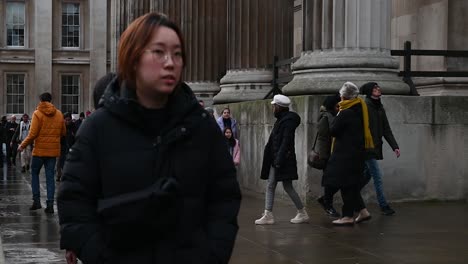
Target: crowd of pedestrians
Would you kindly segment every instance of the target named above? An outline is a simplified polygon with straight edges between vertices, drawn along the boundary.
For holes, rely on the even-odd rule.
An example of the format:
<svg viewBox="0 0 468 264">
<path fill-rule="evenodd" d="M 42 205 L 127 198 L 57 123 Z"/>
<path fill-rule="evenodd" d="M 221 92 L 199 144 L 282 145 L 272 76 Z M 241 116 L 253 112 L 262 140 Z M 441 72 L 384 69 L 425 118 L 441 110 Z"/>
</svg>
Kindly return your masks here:
<svg viewBox="0 0 468 264">
<path fill-rule="evenodd" d="M 54 213 L 55 180 L 60 181 L 57 200 L 61 230 L 61 248 L 66 250 L 67 263 L 76 263 L 78 258 L 84 263 L 228 263 L 238 229 L 237 220 L 241 196 L 235 168 L 241 164 L 241 146 L 238 123 L 227 106 L 219 117 L 215 117 L 214 109 L 205 105 L 182 80 L 182 71 L 186 63 L 184 39 L 179 28 L 165 16 L 158 13 L 149 13 L 133 21 L 121 36 L 118 49 L 118 73 L 108 73 L 95 84 L 93 95 L 95 112 L 80 113 L 79 119 L 73 120 L 71 113 L 63 113 L 53 105 L 51 93 L 43 93 L 30 122 L 28 114 L 23 114 L 18 124 L 14 115 L 1 117 L 0 138 L 6 146 L 6 166 L 16 166 L 16 155 L 20 152 L 22 174 L 30 171 L 33 203 L 30 210 L 41 209 L 39 175 L 41 168 L 45 168 L 47 190 L 46 213 Z M 383 159 L 382 146 L 384 137 L 399 158 L 400 150 L 392 132 L 382 103 L 380 86 L 374 82 L 365 83 L 360 89 L 353 83 L 347 82 L 333 95 L 327 96 L 320 110 L 314 147 L 324 165 L 322 179 L 323 193 L 317 200 L 336 225 L 351 225 L 370 220 L 371 216 L 361 196 L 361 191 L 372 178 L 382 214 L 389 215 L 396 213 L 386 201 L 382 181 L 382 174 L 377 161 Z M 307 223 L 309 218 L 300 197 L 293 186 L 293 181 L 299 179 L 295 146 L 295 132 L 301 121 L 300 116 L 290 109 L 291 101 L 286 95 L 275 95 L 271 104 L 276 121 L 264 149 L 262 167 L 258 177 L 266 181 L 265 206 L 262 216 L 254 221 L 257 225 L 274 224 L 273 208 L 276 189 L 279 181 L 297 209 L 297 214 L 289 221 L 294 224 Z M 340 214 L 333 205 L 335 194 L 340 191 L 343 205 Z M 0 156 L 3 162 L 3 150 Z"/>
</svg>

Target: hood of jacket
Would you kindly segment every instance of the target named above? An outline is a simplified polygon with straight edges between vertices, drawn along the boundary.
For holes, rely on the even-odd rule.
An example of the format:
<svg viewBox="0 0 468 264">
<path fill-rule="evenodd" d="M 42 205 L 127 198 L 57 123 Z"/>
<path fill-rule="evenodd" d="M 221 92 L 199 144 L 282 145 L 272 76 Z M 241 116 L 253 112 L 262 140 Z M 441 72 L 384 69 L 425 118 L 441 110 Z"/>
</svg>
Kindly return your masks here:
<svg viewBox="0 0 468 264">
<path fill-rule="evenodd" d="M 54 105 L 49 102 L 40 102 L 38 106 L 37 105 L 37 110 L 41 112 L 47 116 L 54 116 L 57 110 L 56 109 Z"/>
<path fill-rule="evenodd" d="M 137 99 L 136 91 L 126 85 L 124 81 L 121 86 L 116 76 L 107 87 L 102 96 L 99 104 L 110 111 L 111 113 L 128 122 L 136 126 L 141 127 L 145 126 L 144 113 L 145 109 L 140 104 Z M 182 82 L 176 87 L 174 91 L 169 97 L 166 107 L 167 112 L 169 116 L 167 120 L 170 120 L 164 127 L 173 127 L 180 123 L 191 113 L 195 110 L 201 108 L 194 94 L 189 86 Z"/>
</svg>

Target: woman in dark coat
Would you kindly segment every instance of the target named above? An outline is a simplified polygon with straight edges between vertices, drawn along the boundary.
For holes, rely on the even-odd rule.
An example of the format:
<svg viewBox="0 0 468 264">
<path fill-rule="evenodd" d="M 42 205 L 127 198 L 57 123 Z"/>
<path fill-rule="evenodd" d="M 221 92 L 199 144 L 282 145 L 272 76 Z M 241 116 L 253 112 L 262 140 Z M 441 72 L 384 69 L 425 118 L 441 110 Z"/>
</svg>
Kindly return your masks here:
<svg viewBox="0 0 468 264">
<path fill-rule="evenodd" d="M 81 126 L 74 144 L 67 158 L 58 195 L 58 205 L 61 230 L 61 248 L 67 250 L 66 256 L 69 263 L 76 261 L 76 255 L 84 263 L 228 263 L 238 229 L 237 220 L 241 196 L 232 159 L 226 148 L 225 141 L 215 121 L 203 110 L 190 88 L 180 80 L 185 60 L 184 44 L 179 28 L 165 16 L 157 13 L 149 13 L 133 21 L 119 39 L 118 75 L 108 86 L 102 97 L 102 106 L 91 115 Z"/>
<path fill-rule="evenodd" d="M 320 109 L 320 115 L 318 120 L 317 129 L 317 137 L 315 145 L 315 150 L 319 155 L 319 157 L 325 161 L 325 165 L 327 163 L 331 153 L 331 146 L 332 138 L 330 134 L 330 127 L 338 111 L 338 104 L 341 99 L 338 93 L 334 94 L 336 95 L 327 96 L 322 105 Z M 340 190 L 332 186 L 323 184 L 323 176 L 322 178 L 322 185 L 324 188 L 324 195 L 318 198 L 317 200 L 322 207 L 329 216 L 336 217 L 340 217 L 340 215 L 333 206 L 333 198 L 335 193 Z"/>
<path fill-rule="evenodd" d="M 332 145 L 332 153 L 324 173 L 323 184 L 333 186 L 340 189 L 343 201 L 342 214 L 342 218 L 332 222 L 336 225 L 351 225 L 355 222 L 361 222 L 370 219 L 370 215 L 366 209 L 360 193 L 362 187 L 362 177 L 364 168 L 365 156 L 365 150 L 373 147 L 372 137 L 370 133 L 368 115 L 366 104 L 361 98 L 357 97 L 359 93 L 357 86 L 350 82 L 346 82 L 340 90 L 340 95 L 342 100 L 339 104 L 340 110 L 333 122 L 330 128 L 330 133 L 334 138 Z M 360 211 L 359 216 L 354 220 L 354 211 Z"/>
<path fill-rule="evenodd" d="M 255 220 L 255 224 L 274 224 L 275 220 L 272 212 L 275 192 L 278 181 L 282 181 L 283 187 L 293 201 L 298 211 L 296 215 L 290 222 L 295 224 L 308 222 L 309 218 L 299 197 L 292 185 L 292 180 L 298 180 L 296 155 L 295 152 L 295 131 L 300 123 L 300 118 L 298 114 L 289 110 L 289 106 L 291 102 L 289 98 L 283 95 L 275 95 L 272 102 L 274 109 L 274 114 L 277 119 L 275 123 L 264 151 L 263 163 L 261 173 L 261 179 L 268 180 L 267 187 L 265 194 L 265 211 L 260 219 Z"/>
</svg>

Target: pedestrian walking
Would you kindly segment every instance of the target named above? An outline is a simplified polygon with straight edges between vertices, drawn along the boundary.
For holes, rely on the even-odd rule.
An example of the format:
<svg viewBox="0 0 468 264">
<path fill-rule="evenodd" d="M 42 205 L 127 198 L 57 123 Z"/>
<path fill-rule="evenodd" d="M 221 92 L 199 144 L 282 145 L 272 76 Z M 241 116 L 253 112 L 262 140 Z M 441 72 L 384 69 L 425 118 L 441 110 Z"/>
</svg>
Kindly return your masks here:
<svg viewBox="0 0 468 264">
<path fill-rule="evenodd" d="M 272 102 L 274 114 L 277 119 L 270 135 L 268 142 L 265 147 L 262 167 L 261 172 L 261 179 L 268 180 L 265 195 L 265 210 L 261 218 L 255 220 L 255 224 L 261 225 L 266 224 L 274 224 L 275 220 L 272 212 L 276 187 L 278 182 L 282 182 L 284 190 L 286 191 L 294 203 L 297 209 L 297 215 L 289 221 L 295 224 L 308 222 L 309 218 L 299 196 L 292 185 L 292 181 L 298 179 L 296 155 L 295 150 L 295 130 L 299 125 L 301 120 L 298 114 L 289 110 L 289 107 L 291 102 L 289 98 L 283 95 L 275 95 Z"/>
<path fill-rule="evenodd" d="M 393 215 L 395 212 L 390 206 L 387 201 L 384 194 L 382 176 L 383 175 L 379 166 L 377 160 L 383 160 L 383 156 L 382 147 L 383 143 L 382 136 L 386 140 L 394 152 L 397 158 L 400 156 L 400 150 L 391 129 L 385 110 L 381 101 L 381 96 L 382 94 L 380 86 L 375 82 L 369 82 L 361 86 L 361 93 L 366 95 L 365 101 L 367 105 L 369 113 L 369 126 L 375 145 L 374 149 L 367 151 L 364 174 L 367 174 L 367 177 L 372 177 L 378 202 L 383 215 Z"/>
<path fill-rule="evenodd" d="M 320 115 L 318 120 L 315 150 L 319 155 L 320 159 L 324 159 L 324 164 L 327 164 L 331 153 L 331 148 L 332 138 L 330 134 L 330 128 L 332 124 L 339 109 L 339 105 L 338 104 L 341 100 L 339 93 L 335 94 L 336 95 L 327 96 L 322 105 L 320 109 Z M 333 206 L 334 194 L 340 190 L 336 187 L 324 184 L 323 175 L 322 176 L 322 185 L 324 189 L 324 195 L 318 198 L 317 200 L 322 207 L 329 216 L 336 217 L 340 217 L 340 215 Z M 326 167 L 322 170 L 325 171 Z"/>
<path fill-rule="evenodd" d="M 224 135 L 226 139 L 226 142 L 228 150 L 231 155 L 232 156 L 234 165 L 237 166 L 240 164 L 240 150 L 239 141 L 233 137 L 233 134 L 231 128 L 225 128 L 224 131 Z"/>
<path fill-rule="evenodd" d="M 350 82 L 346 82 L 339 91 L 341 98 L 339 111 L 330 128 L 330 133 L 334 138 L 332 142 L 332 152 L 323 176 L 323 184 L 327 185 L 340 189 L 343 201 L 342 214 L 342 218 L 333 221 L 332 223 L 336 225 L 352 225 L 356 222 L 362 222 L 370 219 L 370 215 L 366 208 L 360 193 L 362 187 L 365 156 L 365 150 L 373 147 L 372 137 L 369 128 L 369 123 L 367 107 L 363 99 L 358 97 L 359 91 L 356 85 Z M 358 218 L 354 219 L 354 211 L 359 212 Z"/>
<path fill-rule="evenodd" d="M 25 113 L 24 113 L 22 117 L 19 125 L 12 139 L 11 145 L 15 144 L 16 141 L 16 145 L 21 144 L 27 137 L 28 136 L 31 124 L 29 119 L 29 115 Z M 20 152 L 21 172 L 24 173 L 30 169 L 31 160 L 32 156 L 32 143 L 24 148 L 22 152 Z"/>
<path fill-rule="evenodd" d="M 113 79 L 101 97 L 102 105 L 82 123 L 65 164 L 58 195 L 58 205 L 61 230 L 61 248 L 67 250 L 66 256 L 68 261 L 79 259 L 84 263 L 228 263 L 233 247 L 238 228 L 237 219 L 241 197 L 236 171 L 222 135 L 215 121 L 202 108 L 191 89 L 181 79 L 186 54 L 180 29 L 164 15 L 157 13 L 149 13 L 134 20 L 121 35 L 118 48 L 118 77 Z"/>
<path fill-rule="evenodd" d="M 6 145 L 7 155 L 7 163 L 8 167 L 13 166 L 11 165 L 16 166 L 17 146 L 18 148 L 17 144 L 10 144 L 12 143 L 12 139 L 18 126 L 18 124 L 16 121 L 16 116 L 11 114 L 9 122 L 6 125 L 5 129 L 6 133 L 5 141 Z"/>
<path fill-rule="evenodd" d="M 6 127 L 8 122 L 6 116 L 2 116 L 0 123 L 0 168 L 3 168 L 4 164 L 4 156 L 6 156 L 6 151 L 4 154 L 3 149 L 3 144 L 6 143 L 7 131 Z"/>
<path fill-rule="evenodd" d="M 42 208 L 40 201 L 39 173 L 43 165 L 45 169 L 47 192 L 47 205 L 45 212 L 50 214 L 54 214 L 54 208 L 55 182 L 54 177 L 56 161 L 60 154 L 60 138 L 66 134 L 66 129 L 62 113 L 51 103 L 52 95 L 47 92 L 40 95 L 40 102 L 33 114 L 30 130 L 27 136 L 18 147 L 18 151 L 21 152 L 28 146 L 34 142 L 34 147 L 32 151 L 31 172 L 31 184 L 33 196 L 33 203 L 29 210 L 36 210 Z"/>
<path fill-rule="evenodd" d="M 223 109 L 222 114 L 222 115 L 217 118 L 217 123 L 221 131 L 223 132 L 226 127 L 231 128 L 234 138 L 238 139 L 238 127 L 236 119 L 232 118 L 230 109 L 227 107 Z"/>
<path fill-rule="evenodd" d="M 67 112 L 63 115 L 66 128 L 66 135 L 62 137 L 61 138 L 61 152 L 57 168 L 57 175 L 56 180 L 61 182 L 61 178 L 64 165 L 65 161 L 70 149 L 74 143 L 75 142 L 76 130 L 75 125 L 72 121 L 72 117 L 71 113 Z"/>
</svg>

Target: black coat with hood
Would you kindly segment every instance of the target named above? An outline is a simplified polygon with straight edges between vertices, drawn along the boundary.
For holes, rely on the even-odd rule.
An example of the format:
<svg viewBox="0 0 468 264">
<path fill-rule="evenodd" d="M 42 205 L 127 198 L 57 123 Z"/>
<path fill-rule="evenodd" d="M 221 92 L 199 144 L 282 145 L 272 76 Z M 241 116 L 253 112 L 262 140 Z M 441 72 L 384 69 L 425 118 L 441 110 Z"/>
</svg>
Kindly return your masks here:
<svg viewBox="0 0 468 264">
<path fill-rule="evenodd" d="M 299 115 L 297 113 L 288 111 L 276 113 L 277 120 L 275 123 L 266 146 L 265 147 L 262 167 L 261 172 L 261 179 L 268 179 L 271 166 L 276 167 L 275 180 L 279 181 L 290 180 L 298 180 L 297 163 L 295 151 L 295 130 L 299 125 L 301 120 Z"/>
<path fill-rule="evenodd" d="M 161 126 L 160 135 L 153 134 L 151 127 L 144 119 L 143 108 L 138 104 L 134 90 L 119 85 L 115 78 L 107 88 L 101 100 L 102 106 L 82 124 L 74 144 L 67 158 L 57 198 L 61 231 L 61 248 L 74 251 L 84 263 L 227 263 L 231 254 L 238 228 L 237 219 L 241 198 L 234 165 L 225 145 L 225 141 L 216 123 L 200 106 L 190 88 L 184 84 L 179 85 L 170 97 L 166 107 L 167 119 Z M 159 188 L 154 187 L 154 182 L 160 182 Z"/>
</svg>

